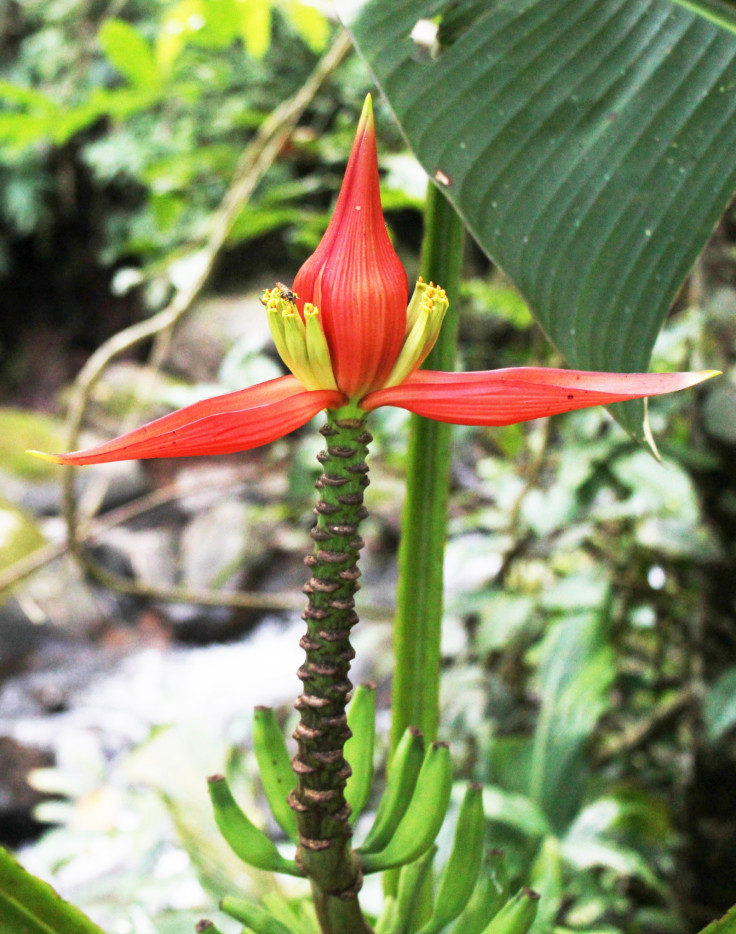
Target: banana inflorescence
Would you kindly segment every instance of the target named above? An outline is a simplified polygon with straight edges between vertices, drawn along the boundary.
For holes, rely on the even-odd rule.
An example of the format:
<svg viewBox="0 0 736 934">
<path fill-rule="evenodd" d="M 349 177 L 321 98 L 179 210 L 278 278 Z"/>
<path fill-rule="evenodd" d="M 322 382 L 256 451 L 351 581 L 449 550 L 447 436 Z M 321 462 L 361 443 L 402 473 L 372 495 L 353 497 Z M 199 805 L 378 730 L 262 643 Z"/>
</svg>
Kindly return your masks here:
<svg viewBox="0 0 736 934">
<path fill-rule="evenodd" d="M 375 934 L 527 934 L 536 916 L 538 895 L 524 888 L 510 899 L 500 852 L 484 851 L 484 820 L 481 785 L 469 785 L 458 810 L 453 843 L 447 862 L 434 883 L 435 840 L 444 821 L 452 792 L 452 767 L 448 745 L 435 742 L 425 750 L 423 736 L 417 729 L 407 729 L 390 763 L 386 788 L 372 825 L 355 853 L 365 874 L 394 868 L 396 884 L 388 889 Z M 271 708 L 260 707 L 254 712 L 253 743 L 265 797 L 274 818 L 292 844 L 298 844 L 297 822 L 288 800 L 295 781 L 284 736 Z M 271 839 L 250 820 L 235 801 L 224 776 L 209 778 L 209 789 L 216 822 L 227 843 L 243 861 L 257 868 L 299 876 L 305 875 L 297 861 L 284 857 Z M 375 685 L 367 684 L 356 689 L 347 715 L 351 736 L 345 748 L 352 773 L 345 786 L 345 798 L 352 810 L 351 823 L 355 822 L 368 802 L 372 784 L 375 728 Z M 222 910 L 257 934 L 295 934 L 290 924 L 253 902 L 227 896 L 221 904 Z M 429 902 L 422 894 L 435 891 Z"/>
</svg>

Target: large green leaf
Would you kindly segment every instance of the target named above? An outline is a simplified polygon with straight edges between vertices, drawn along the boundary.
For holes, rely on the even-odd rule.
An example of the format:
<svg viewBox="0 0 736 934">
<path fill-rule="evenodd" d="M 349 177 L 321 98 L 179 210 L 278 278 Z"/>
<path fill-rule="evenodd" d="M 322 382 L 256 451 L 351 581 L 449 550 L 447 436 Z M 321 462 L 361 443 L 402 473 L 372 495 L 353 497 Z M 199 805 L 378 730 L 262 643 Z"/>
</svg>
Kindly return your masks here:
<svg viewBox="0 0 736 934">
<path fill-rule="evenodd" d="M 653 344 L 675 294 L 736 186 L 736 20 L 727 9 L 696 0 L 403 0 L 365 0 L 338 0 L 338 6 L 419 161 L 446 193 L 481 246 L 521 288 L 546 333 L 573 367 L 628 371 L 647 369 Z M 643 404 L 629 403 L 615 413 L 631 432 L 643 436 Z M 439 43 L 421 44 L 411 35 L 418 20 L 440 21 Z"/>
<path fill-rule="evenodd" d="M 46 883 L 25 871 L 6 850 L 0 848 L 0 931 L 4 934 L 105 934 L 102 930 L 77 908 L 65 901 Z"/>
<path fill-rule="evenodd" d="M 713 922 L 701 931 L 700 934 L 736 934 L 736 906 L 734 906 L 720 919 Z"/>
<path fill-rule="evenodd" d="M 539 685 L 540 707 L 528 776 L 528 791 L 556 831 L 563 832 L 577 813 L 582 801 L 587 777 L 586 760 L 586 746 L 608 701 L 608 692 L 616 672 L 614 652 L 609 640 L 605 613 L 600 610 L 566 616 L 549 629 L 540 647 Z"/>
</svg>

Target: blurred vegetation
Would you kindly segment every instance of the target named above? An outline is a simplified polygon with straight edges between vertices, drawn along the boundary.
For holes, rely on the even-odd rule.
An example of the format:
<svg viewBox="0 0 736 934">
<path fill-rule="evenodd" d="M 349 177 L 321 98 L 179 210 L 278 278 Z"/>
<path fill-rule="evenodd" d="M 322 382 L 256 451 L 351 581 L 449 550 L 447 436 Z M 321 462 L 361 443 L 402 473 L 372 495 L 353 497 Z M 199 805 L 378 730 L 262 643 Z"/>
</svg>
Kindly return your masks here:
<svg viewBox="0 0 736 934">
<path fill-rule="evenodd" d="M 177 2 L 99 4 L 70 0 L 4 4 L 0 71 L 0 271 L 9 299 L 0 318 L 0 352 L 4 357 L 2 375 L 8 390 L 20 393 L 30 368 L 17 338 L 34 324 L 53 325 L 73 349 L 86 354 L 131 318 L 161 308 L 208 233 L 212 212 L 222 199 L 244 147 L 274 108 L 301 87 L 336 29 L 320 10 L 299 0 L 184 0 Z M 314 99 L 305 125 L 294 134 L 236 221 L 222 275 L 238 278 L 262 264 L 297 266 L 320 240 L 368 77 L 356 57 L 343 64 L 338 79 Z M 399 134 L 388 119 L 382 119 L 384 151 L 397 148 Z M 392 199 L 396 208 L 417 203 L 399 190 Z"/>
<path fill-rule="evenodd" d="M 593 410 L 500 430 L 457 429 L 448 560 L 462 585 L 447 595 L 443 734 L 452 739 L 460 776 L 484 782 L 489 844 L 505 849 L 513 874 L 544 894 L 535 932 L 687 934 L 736 902 L 736 805 L 732 792 L 736 763 L 736 630 L 732 581 L 736 578 L 736 434 L 733 371 L 736 342 L 736 215 L 729 213 L 694 271 L 658 346 L 654 369 L 722 368 L 726 375 L 701 390 L 655 401 L 650 416 L 663 458 L 661 464 L 631 441 L 604 411 Z M 50 407 L 54 399 L 34 396 L 26 385 L 37 364 L 31 329 L 61 341 L 65 351 L 54 390 L 63 388 L 87 352 L 117 328 L 164 305 L 181 272 L 181 263 L 200 246 L 244 146 L 271 111 L 302 84 L 336 28 L 317 8 L 297 0 L 168 0 L 98 3 L 91 0 L 29 0 L 2 6 L 0 16 L 0 282 L 8 297 L 0 317 L 1 382 L 18 400 Z M 235 289 L 257 273 L 296 266 L 318 241 L 339 181 L 368 76 L 354 56 L 320 94 L 237 222 L 216 286 Z M 463 366 L 474 369 L 537 363 L 557 364 L 517 294 L 471 246 L 468 251 L 462 326 Z M 386 111 L 379 113 L 390 223 L 411 267 L 420 229 L 416 169 Z M 403 457 L 402 414 L 390 411 L 375 417 L 376 532 L 389 552 L 395 544 Z M 202 830 L 180 820 L 186 795 L 167 784 L 153 817 L 156 834 L 139 843 L 150 866 L 166 812 L 173 814 L 205 890 L 217 893 L 230 887 L 201 866 Z M 88 844 L 57 807 L 49 817 L 61 825 L 39 847 L 50 865 L 68 865 Z M 140 930 L 189 931 L 192 918 L 163 910 L 153 925 L 125 909 Z M 292 470 L 290 515 L 301 515 L 312 498 L 302 473 Z M 82 764 L 73 762 L 77 792 L 64 779 L 64 762 L 45 784 L 83 801 Z M 89 900 L 120 904 L 118 879 L 98 884 Z M 295 448 L 295 462 L 312 471 L 312 449 Z M 124 901 L 133 901 L 139 878 L 124 881 Z M 98 792 L 103 767 L 95 754 L 93 788 Z M 223 382 L 236 389 L 234 375 L 223 366 Z"/>
</svg>

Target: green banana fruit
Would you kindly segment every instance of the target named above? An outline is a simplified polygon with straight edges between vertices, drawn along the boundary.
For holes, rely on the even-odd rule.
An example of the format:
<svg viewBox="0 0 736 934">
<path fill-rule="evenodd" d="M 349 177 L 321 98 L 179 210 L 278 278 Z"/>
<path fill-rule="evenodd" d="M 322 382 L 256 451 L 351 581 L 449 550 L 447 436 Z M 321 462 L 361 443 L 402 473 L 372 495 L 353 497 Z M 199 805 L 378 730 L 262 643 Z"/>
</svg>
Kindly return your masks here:
<svg viewBox="0 0 736 934">
<path fill-rule="evenodd" d="M 354 823 L 362 812 L 369 798 L 373 775 L 376 702 L 375 698 L 376 688 L 374 683 L 365 683 L 357 687 L 350 703 L 347 714 L 347 720 L 352 736 L 346 741 L 344 754 L 352 773 L 346 784 L 344 797 L 351 808 L 350 822 Z"/>
<path fill-rule="evenodd" d="M 508 882 L 506 875 L 503 853 L 497 849 L 486 853 L 474 890 L 466 906 L 451 929 L 453 934 L 480 934 L 507 901 L 508 897 Z"/>
<path fill-rule="evenodd" d="M 365 853 L 362 847 L 357 850 L 365 873 L 380 871 L 414 861 L 426 851 L 434 841 L 441 827 L 449 803 L 452 781 L 452 766 L 448 744 L 435 742 L 428 749 L 420 770 L 409 805 L 394 832 L 384 847 L 377 852 Z"/>
<path fill-rule="evenodd" d="M 506 903 L 487 926 L 482 930 L 482 934 L 527 934 L 533 923 L 538 909 L 539 895 L 528 888 L 522 888 L 515 896 Z"/>
<path fill-rule="evenodd" d="M 273 817 L 292 842 L 298 843 L 298 832 L 295 812 L 288 805 L 288 796 L 296 783 L 284 737 L 272 708 L 261 706 L 254 708 L 253 723 L 253 746 L 266 799 Z"/>
<path fill-rule="evenodd" d="M 273 842 L 265 833 L 254 825 L 241 809 L 233 797 L 226 779 L 219 774 L 208 778 L 208 788 L 217 825 L 224 839 L 240 859 L 252 866 L 265 870 L 284 873 L 302 877 L 304 874 L 293 860 L 289 860 L 282 856 Z"/>
<path fill-rule="evenodd" d="M 415 930 L 422 919 L 417 919 L 417 911 L 422 909 L 423 900 L 422 895 L 425 889 L 425 884 L 431 886 L 431 879 L 432 865 L 437 852 L 437 846 L 433 844 L 420 858 L 409 864 L 402 866 L 398 872 L 397 901 L 397 927 L 391 934 L 402 934 L 406 932 Z"/>
<path fill-rule="evenodd" d="M 382 850 L 387 844 L 409 805 L 424 758 L 424 744 L 422 732 L 410 726 L 405 732 L 396 749 L 390 766 L 386 788 L 378 808 L 374 822 L 360 849 L 361 854 L 369 854 Z"/>
<path fill-rule="evenodd" d="M 395 896 L 391 895 L 385 895 L 383 901 L 382 910 L 374 928 L 375 934 L 398 934 L 397 917 L 397 901 Z"/>
<path fill-rule="evenodd" d="M 225 896 L 220 903 L 221 910 L 246 926 L 257 934 L 293 934 L 292 930 L 263 908 L 252 902 L 230 896 Z"/>
<path fill-rule="evenodd" d="M 472 783 L 467 789 L 461 805 L 456 826 L 452 850 L 440 877 L 433 912 L 428 922 L 420 929 L 419 934 L 437 934 L 463 911 L 473 892 L 483 857 L 483 844 L 485 825 L 482 797 L 482 785 Z"/>
<path fill-rule="evenodd" d="M 219 928 L 211 921 L 207 919 L 203 919 L 196 923 L 194 930 L 195 930 L 195 934 L 222 934 Z"/>
</svg>

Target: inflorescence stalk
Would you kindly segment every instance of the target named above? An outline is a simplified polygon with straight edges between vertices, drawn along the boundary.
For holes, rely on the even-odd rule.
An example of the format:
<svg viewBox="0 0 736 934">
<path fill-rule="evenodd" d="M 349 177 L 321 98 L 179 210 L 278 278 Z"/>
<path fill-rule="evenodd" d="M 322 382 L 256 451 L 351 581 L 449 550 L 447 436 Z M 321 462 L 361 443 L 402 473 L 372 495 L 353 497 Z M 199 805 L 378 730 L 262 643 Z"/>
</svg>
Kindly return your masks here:
<svg viewBox="0 0 736 934">
<path fill-rule="evenodd" d="M 354 653 L 350 640 L 350 630 L 358 621 L 354 600 L 360 574 L 357 564 L 363 542 L 358 533 L 360 523 L 368 513 L 363 504 L 364 491 L 369 483 L 366 456 L 371 437 L 364 427 L 365 415 L 351 406 L 328 413 L 328 421 L 321 431 L 327 442 L 326 450 L 317 455 L 324 469 L 316 484 L 320 496 L 315 509 L 317 523 L 310 534 L 315 543 L 314 552 L 304 560 L 312 575 L 304 588 L 309 601 L 303 616 L 308 628 L 300 643 L 307 656 L 298 674 L 303 683 L 303 691 L 296 704 L 301 716 L 294 735 L 299 749 L 292 763 L 298 783 L 289 800 L 297 815 L 299 834 L 297 860 L 312 882 L 318 916 L 324 932 L 367 932 L 356 898 L 362 883 L 361 868 L 351 848 L 350 808 L 343 793 L 351 770 L 343 755 L 345 743 L 350 736 L 345 708 L 352 685 L 348 676 Z"/>
</svg>

